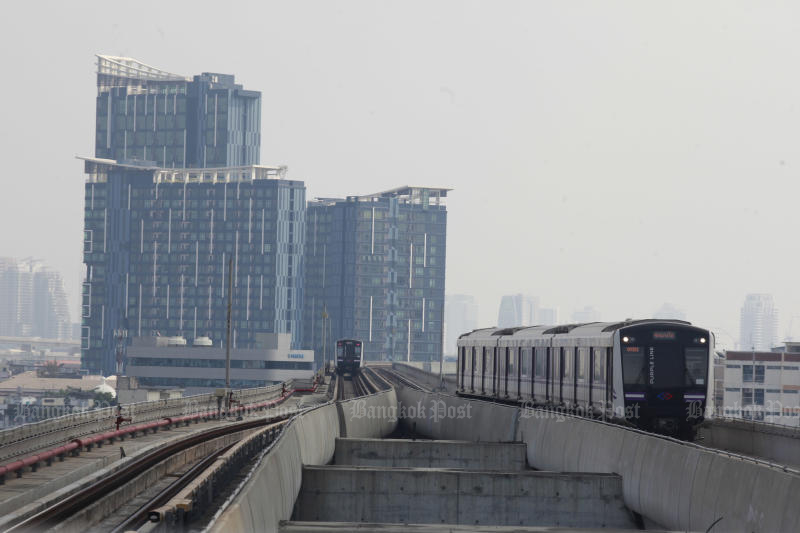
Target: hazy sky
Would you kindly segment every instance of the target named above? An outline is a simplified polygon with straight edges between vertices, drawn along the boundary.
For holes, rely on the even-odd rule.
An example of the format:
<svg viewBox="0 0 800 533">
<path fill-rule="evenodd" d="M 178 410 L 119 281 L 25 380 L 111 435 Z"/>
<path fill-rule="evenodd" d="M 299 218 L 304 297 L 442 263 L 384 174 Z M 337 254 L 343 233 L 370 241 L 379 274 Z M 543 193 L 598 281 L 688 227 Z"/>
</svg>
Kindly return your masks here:
<svg viewBox="0 0 800 533">
<path fill-rule="evenodd" d="M 231 73 L 247 88 L 262 91 L 262 164 L 288 164 L 291 178 L 306 180 L 309 197 L 368 193 L 407 184 L 450 187 L 446 292 L 472 294 L 479 300 L 482 324 L 494 325 L 501 294 L 521 292 L 539 295 L 544 305 L 560 307 L 563 319 L 584 305 L 594 305 L 605 319 L 647 316 L 667 300 L 687 312 L 689 320 L 738 338 L 739 311 L 746 292 L 772 292 L 781 313 L 780 335 L 790 326 L 800 332 L 800 256 L 796 243 L 800 161 L 800 6 L 795 2 L 563 2 L 359 2 L 104 2 L 18 2 L 5 4 L 0 24 L 2 188 L 0 196 L 0 256 L 39 257 L 64 274 L 74 299 L 81 277 L 83 174 L 75 155 L 94 155 L 95 53 L 130 56 L 163 69 L 190 76 L 204 71 Z"/>
</svg>

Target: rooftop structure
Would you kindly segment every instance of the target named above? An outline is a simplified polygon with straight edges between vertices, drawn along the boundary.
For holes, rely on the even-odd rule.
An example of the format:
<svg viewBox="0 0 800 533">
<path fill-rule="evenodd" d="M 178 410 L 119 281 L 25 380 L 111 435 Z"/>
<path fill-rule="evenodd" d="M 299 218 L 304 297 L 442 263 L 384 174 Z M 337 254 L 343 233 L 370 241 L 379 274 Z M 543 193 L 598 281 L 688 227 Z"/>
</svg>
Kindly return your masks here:
<svg viewBox="0 0 800 533">
<path fill-rule="evenodd" d="M 132 58 L 98 55 L 97 72 L 96 133 L 95 156 L 123 162 L 133 160 L 150 162 L 161 167 L 221 167 L 258 164 L 260 157 L 260 135 L 261 93 L 244 89 L 231 75 L 208 72 L 189 77 L 167 72 Z"/>
</svg>

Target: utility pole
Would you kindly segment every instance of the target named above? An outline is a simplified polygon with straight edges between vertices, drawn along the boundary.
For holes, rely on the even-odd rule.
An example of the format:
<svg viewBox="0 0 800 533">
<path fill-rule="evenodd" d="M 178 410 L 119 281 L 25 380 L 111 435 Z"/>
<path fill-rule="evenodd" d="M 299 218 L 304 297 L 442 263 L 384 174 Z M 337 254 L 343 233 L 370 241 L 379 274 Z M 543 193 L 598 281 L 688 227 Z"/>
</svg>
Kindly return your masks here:
<svg viewBox="0 0 800 533">
<path fill-rule="evenodd" d="M 229 258 L 228 287 L 227 314 L 227 327 L 226 350 L 225 382 L 226 394 L 226 414 L 229 408 L 229 394 L 228 394 L 230 387 L 230 355 L 232 328 L 232 323 L 231 319 L 232 311 L 233 267 L 233 258 Z"/>
<path fill-rule="evenodd" d="M 328 315 L 326 305 L 324 305 L 322 316 L 322 333 L 323 355 L 323 368 L 326 374 L 328 370 L 327 365 L 327 353 L 326 334 L 327 330 L 326 325 L 326 320 L 328 319 Z"/>
</svg>

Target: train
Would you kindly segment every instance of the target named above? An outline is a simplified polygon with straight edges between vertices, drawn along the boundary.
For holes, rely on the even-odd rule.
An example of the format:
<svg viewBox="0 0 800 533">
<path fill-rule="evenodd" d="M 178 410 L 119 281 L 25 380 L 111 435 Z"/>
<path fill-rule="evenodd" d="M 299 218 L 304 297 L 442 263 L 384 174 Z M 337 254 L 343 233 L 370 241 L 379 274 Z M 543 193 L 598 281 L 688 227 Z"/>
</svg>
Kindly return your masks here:
<svg viewBox="0 0 800 533">
<path fill-rule="evenodd" d="M 336 341 L 336 372 L 340 375 L 349 374 L 354 375 L 358 373 L 363 363 L 363 341 L 356 339 L 340 339 Z"/>
<path fill-rule="evenodd" d="M 603 419 L 686 440 L 693 440 L 697 425 L 710 415 L 714 392 L 708 370 L 713 368 L 714 338 L 710 331 L 681 320 L 627 319 L 619 322 L 598 322 L 565 325 L 478 329 L 461 335 L 458 340 L 457 375 L 457 393 L 462 396 L 524 404 L 532 407 L 566 411 L 577 415 Z"/>
</svg>

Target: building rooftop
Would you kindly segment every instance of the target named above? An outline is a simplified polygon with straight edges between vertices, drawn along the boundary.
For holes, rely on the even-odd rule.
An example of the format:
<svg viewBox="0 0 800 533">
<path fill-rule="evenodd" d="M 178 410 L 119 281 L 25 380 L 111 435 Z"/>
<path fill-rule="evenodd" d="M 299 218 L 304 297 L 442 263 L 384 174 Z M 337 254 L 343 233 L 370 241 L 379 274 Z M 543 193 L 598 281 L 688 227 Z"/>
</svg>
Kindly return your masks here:
<svg viewBox="0 0 800 533">
<path fill-rule="evenodd" d="M 18 374 L 4 381 L 0 382 L 0 394 L 5 396 L 19 392 L 21 394 L 39 394 L 64 390 L 68 388 L 79 389 L 83 391 L 90 391 L 105 383 L 113 388 L 116 383 L 116 377 L 114 376 L 107 378 L 97 375 L 89 376 L 84 376 L 80 379 L 64 378 L 52 378 L 38 377 L 35 371 L 30 371 Z"/>
<path fill-rule="evenodd" d="M 188 77 L 164 71 L 146 64 L 133 58 L 98 54 L 97 70 L 98 78 L 98 85 L 103 84 L 102 81 L 115 78 L 124 78 L 142 80 L 175 81 L 191 81 Z"/>
<path fill-rule="evenodd" d="M 121 162 L 109 159 L 77 156 L 78 159 L 85 161 L 86 182 L 105 182 L 109 171 L 115 168 L 143 170 L 149 170 L 154 172 L 154 183 L 203 183 L 246 182 L 264 179 L 284 179 L 288 171 L 288 166 L 276 166 L 254 165 L 231 167 L 203 168 L 162 168 L 157 166 L 151 161 L 129 161 Z"/>
<path fill-rule="evenodd" d="M 404 202 L 413 204 L 432 203 L 435 205 L 443 205 L 448 192 L 454 190 L 451 188 L 447 188 L 416 186 L 405 185 L 400 187 L 376 193 L 354 196 L 349 196 L 345 198 L 326 197 L 316 198 L 315 201 L 321 204 L 331 204 L 348 200 L 369 202 L 376 201 L 383 198 L 397 198 Z"/>
</svg>

